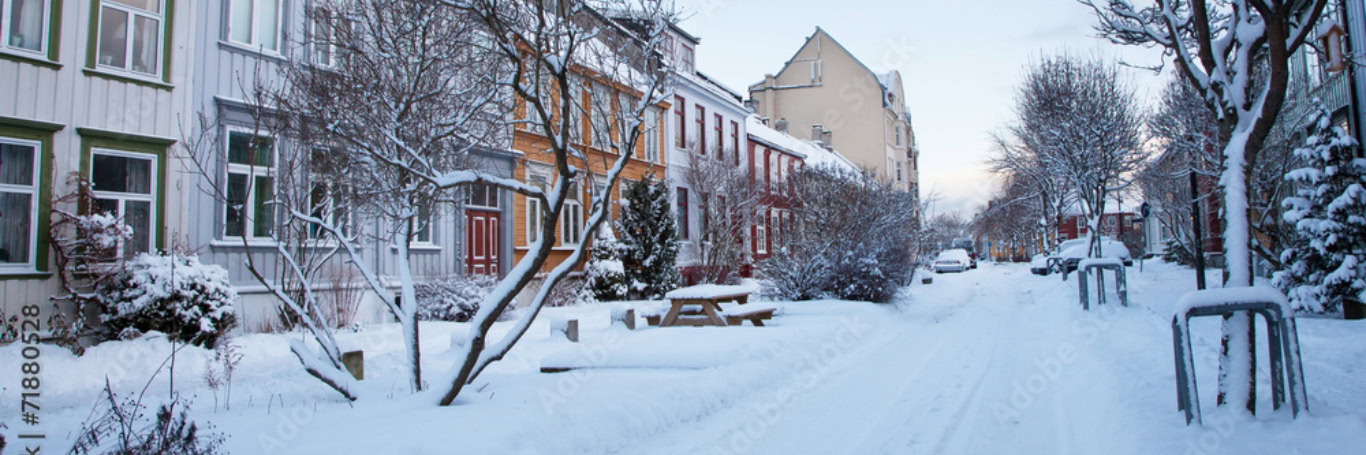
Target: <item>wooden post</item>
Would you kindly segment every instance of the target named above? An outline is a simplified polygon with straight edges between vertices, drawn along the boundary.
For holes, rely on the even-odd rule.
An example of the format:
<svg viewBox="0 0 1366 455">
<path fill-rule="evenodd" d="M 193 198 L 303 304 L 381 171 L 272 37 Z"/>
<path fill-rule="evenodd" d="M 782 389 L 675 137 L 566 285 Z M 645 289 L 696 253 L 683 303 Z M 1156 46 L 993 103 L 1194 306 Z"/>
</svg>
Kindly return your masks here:
<svg viewBox="0 0 1366 455">
<path fill-rule="evenodd" d="M 579 342 L 578 329 L 578 321 L 574 319 L 567 320 L 561 319 L 552 320 L 551 327 L 551 335 L 561 334 L 571 342 Z"/>
<path fill-rule="evenodd" d="M 364 380 L 364 362 L 363 351 L 359 350 L 342 353 L 342 362 L 346 369 L 358 380 Z"/>
<path fill-rule="evenodd" d="M 619 308 L 612 311 L 612 325 L 615 326 L 620 324 L 629 330 L 635 330 L 636 326 L 636 314 L 634 309 L 623 309 Z"/>
</svg>

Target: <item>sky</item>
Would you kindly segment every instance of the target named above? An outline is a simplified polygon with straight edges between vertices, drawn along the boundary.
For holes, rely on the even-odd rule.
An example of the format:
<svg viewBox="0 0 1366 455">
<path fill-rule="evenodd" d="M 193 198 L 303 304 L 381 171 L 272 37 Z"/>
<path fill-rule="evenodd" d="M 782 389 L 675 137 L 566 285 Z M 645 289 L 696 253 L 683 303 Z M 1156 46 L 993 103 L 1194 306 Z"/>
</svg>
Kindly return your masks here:
<svg viewBox="0 0 1366 455">
<path fill-rule="evenodd" d="M 875 72 L 900 70 L 920 151 L 922 196 L 933 194 L 940 198 L 933 210 L 939 213 L 958 212 L 968 218 L 985 203 L 996 183 L 984 164 L 990 153 L 991 133 L 999 131 L 1012 120 L 1015 88 L 1027 65 L 1037 57 L 1067 51 L 1148 66 L 1162 62 L 1158 50 L 1114 45 L 1095 36 L 1093 11 L 1073 0 L 899 0 L 676 0 L 686 16 L 681 26 L 702 40 L 696 51 L 699 69 L 742 94 L 767 73 L 777 73 L 819 25 Z M 1125 69 L 1141 100 L 1156 99 L 1165 79 L 1146 70 Z"/>
</svg>

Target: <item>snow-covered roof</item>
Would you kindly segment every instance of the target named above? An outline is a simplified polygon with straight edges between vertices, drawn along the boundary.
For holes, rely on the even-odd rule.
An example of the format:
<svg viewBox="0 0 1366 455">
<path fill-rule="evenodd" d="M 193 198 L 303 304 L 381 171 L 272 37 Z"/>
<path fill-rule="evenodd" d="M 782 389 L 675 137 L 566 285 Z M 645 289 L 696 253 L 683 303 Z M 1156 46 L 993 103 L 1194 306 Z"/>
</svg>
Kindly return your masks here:
<svg viewBox="0 0 1366 455">
<path fill-rule="evenodd" d="M 746 133 L 761 141 L 790 153 L 803 157 L 807 166 L 823 165 L 846 168 L 848 170 L 857 172 L 860 168 L 834 150 L 828 150 L 814 142 L 797 138 L 764 125 L 757 115 L 750 115 L 746 121 Z"/>
</svg>

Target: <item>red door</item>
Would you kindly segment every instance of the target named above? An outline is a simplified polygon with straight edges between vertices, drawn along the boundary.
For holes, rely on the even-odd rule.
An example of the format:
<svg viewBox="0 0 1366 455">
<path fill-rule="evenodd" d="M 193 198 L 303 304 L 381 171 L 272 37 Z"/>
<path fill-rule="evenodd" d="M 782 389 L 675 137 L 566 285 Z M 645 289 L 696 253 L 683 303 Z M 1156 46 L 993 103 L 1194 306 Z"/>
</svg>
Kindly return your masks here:
<svg viewBox="0 0 1366 455">
<path fill-rule="evenodd" d="M 498 212 L 477 210 L 466 210 L 467 222 L 467 270 L 472 274 L 492 275 L 497 277 L 498 273 L 500 236 Z"/>
</svg>

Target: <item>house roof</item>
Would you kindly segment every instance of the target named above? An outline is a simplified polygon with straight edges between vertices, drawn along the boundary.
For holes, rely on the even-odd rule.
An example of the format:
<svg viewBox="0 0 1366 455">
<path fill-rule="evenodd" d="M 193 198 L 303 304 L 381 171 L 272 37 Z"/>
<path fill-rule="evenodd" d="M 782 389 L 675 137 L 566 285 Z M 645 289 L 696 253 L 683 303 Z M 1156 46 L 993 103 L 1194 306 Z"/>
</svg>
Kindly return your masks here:
<svg viewBox="0 0 1366 455">
<path fill-rule="evenodd" d="M 836 151 L 826 149 L 822 146 L 812 141 L 797 138 L 785 133 L 776 130 L 764 124 L 757 115 L 750 115 L 746 121 L 746 129 L 748 136 L 758 141 L 785 152 L 804 158 L 807 165 L 825 165 L 844 168 L 848 170 L 857 172 L 860 168 Z"/>
</svg>

